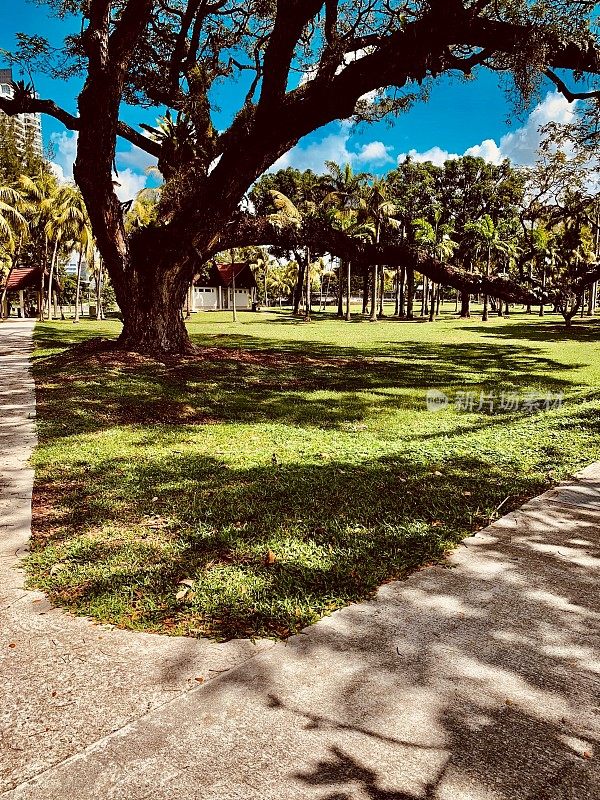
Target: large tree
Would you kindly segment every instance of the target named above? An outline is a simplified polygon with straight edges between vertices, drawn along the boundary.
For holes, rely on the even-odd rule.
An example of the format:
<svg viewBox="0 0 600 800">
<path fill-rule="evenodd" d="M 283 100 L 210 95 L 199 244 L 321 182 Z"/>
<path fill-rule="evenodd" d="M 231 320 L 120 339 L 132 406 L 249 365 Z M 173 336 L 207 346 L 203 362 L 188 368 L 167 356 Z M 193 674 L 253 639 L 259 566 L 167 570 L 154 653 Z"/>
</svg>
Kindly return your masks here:
<svg viewBox="0 0 600 800">
<path fill-rule="evenodd" d="M 88 207 L 94 233 L 124 317 L 121 345 L 140 350 L 179 352 L 190 346 L 181 311 L 190 280 L 199 262 L 234 244 L 252 244 L 253 223 L 238 212 L 241 199 L 258 176 L 307 134 L 336 119 L 358 118 L 375 119 L 405 108 L 435 77 L 454 70 L 468 75 L 477 65 L 513 73 L 521 93 L 528 99 L 541 72 L 557 69 L 596 74 L 600 67 L 600 58 L 590 21 L 596 3 L 577 0 L 415 0 L 391 3 L 385 0 L 175 0 L 47 0 L 54 12 L 74 15 L 73 31 L 60 53 L 39 37 L 22 37 L 14 59 L 28 61 L 31 70 L 41 63 L 57 75 L 82 73 L 85 82 L 78 98 L 78 117 L 58 107 L 52 99 L 39 98 L 27 87 L 19 87 L 13 99 L 0 98 L 0 108 L 10 114 L 27 111 L 48 113 L 79 133 L 74 174 Z M 119 135 L 157 158 L 165 183 L 154 223 L 126 233 L 122 209 L 113 184 L 113 167 Z M 229 79 L 247 88 L 235 118 L 224 132 L 215 130 L 212 105 L 221 85 Z M 124 102 L 172 111 L 150 137 L 137 132 L 118 118 Z M 444 267 L 425 257 L 419 260 L 419 271 L 443 272 Z M 253 220 L 261 236 L 265 235 L 263 220 Z"/>
</svg>

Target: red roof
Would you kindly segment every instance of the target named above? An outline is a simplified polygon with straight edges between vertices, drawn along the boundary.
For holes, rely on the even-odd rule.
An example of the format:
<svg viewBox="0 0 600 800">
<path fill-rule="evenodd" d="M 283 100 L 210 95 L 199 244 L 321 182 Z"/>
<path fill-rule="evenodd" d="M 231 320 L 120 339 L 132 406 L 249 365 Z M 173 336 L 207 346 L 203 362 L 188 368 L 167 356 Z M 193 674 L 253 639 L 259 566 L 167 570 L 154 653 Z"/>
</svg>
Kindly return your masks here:
<svg viewBox="0 0 600 800">
<path fill-rule="evenodd" d="M 248 262 L 233 263 L 229 262 L 223 264 L 213 263 L 210 272 L 208 279 L 202 278 L 198 278 L 193 282 L 198 286 L 211 286 L 232 287 L 233 281 L 233 276 L 235 275 L 236 288 L 243 289 L 247 289 L 256 288 L 256 282 L 252 270 Z"/>
<path fill-rule="evenodd" d="M 41 267 L 20 267 L 12 270 L 9 275 L 6 285 L 7 291 L 16 291 L 33 287 L 37 288 L 40 284 L 41 272 Z"/>
<path fill-rule="evenodd" d="M 252 288 L 256 285 L 253 273 L 248 263 L 245 262 L 241 263 L 235 263 L 215 264 L 222 286 L 227 287 L 231 287 L 233 283 L 233 278 L 234 274 L 237 288 Z"/>
</svg>

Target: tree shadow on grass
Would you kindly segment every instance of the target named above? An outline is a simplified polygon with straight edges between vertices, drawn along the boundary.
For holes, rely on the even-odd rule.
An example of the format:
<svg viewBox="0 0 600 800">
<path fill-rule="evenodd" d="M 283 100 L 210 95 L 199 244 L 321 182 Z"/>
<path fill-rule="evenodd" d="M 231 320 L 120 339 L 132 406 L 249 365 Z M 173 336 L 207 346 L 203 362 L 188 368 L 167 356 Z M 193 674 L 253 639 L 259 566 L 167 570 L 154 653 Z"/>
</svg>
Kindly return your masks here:
<svg viewBox="0 0 600 800">
<path fill-rule="evenodd" d="M 473 324 L 465 325 L 464 329 L 483 336 L 500 339 L 505 338 L 536 342 L 556 342 L 567 341 L 600 342 L 600 319 L 594 319 L 574 320 L 571 328 L 566 328 L 559 318 L 554 318 L 550 320 L 536 322 L 534 325 L 529 321 L 515 323 L 514 321 L 507 325 L 487 325 Z"/>
<path fill-rule="evenodd" d="M 297 463 L 237 469 L 213 458 L 184 453 L 171 457 L 141 456 L 134 464 L 129 456 L 117 456 L 76 470 L 72 464 L 55 464 L 38 475 L 34 504 L 34 552 L 28 565 L 34 581 L 62 606 L 128 627 L 184 633 L 207 632 L 220 638 L 254 635 L 288 635 L 334 609 L 370 595 L 382 583 L 439 558 L 468 531 L 487 522 L 504 500 L 504 509 L 539 491 L 545 482 L 538 476 L 496 467 L 477 458 L 446 457 L 435 476 L 429 467 L 403 456 L 382 458 L 357 465 L 334 461 L 320 465 Z M 179 600 L 176 596 L 184 579 L 195 583 Z"/>
<path fill-rule="evenodd" d="M 556 393 L 574 388 L 567 373 L 577 371 L 579 364 L 566 365 L 541 354 L 534 348 L 482 343 L 464 344 L 386 343 L 366 354 L 357 348 L 333 346 L 325 343 L 281 342 L 244 335 L 226 336 L 226 347 L 205 347 L 198 356 L 168 363 L 112 351 L 109 344 L 87 344 L 35 362 L 39 406 L 45 429 L 53 437 L 93 431 L 114 424 L 208 424 L 220 422 L 280 422 L 307 427 L 336 428 L 402 409 L 424 409 L 426 390 L 436 388 L 448 391 L 518 392 L 535 388 Z"/>
</svg>

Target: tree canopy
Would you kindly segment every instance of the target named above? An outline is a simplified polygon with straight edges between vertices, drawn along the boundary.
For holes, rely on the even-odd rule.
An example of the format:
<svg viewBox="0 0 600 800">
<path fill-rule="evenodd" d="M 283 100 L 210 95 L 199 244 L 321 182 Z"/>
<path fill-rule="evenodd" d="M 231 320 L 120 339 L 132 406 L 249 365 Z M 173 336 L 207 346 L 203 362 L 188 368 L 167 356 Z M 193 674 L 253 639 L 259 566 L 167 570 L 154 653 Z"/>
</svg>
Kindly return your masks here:
<svg viewBox="0 0 600 800">
<path fill-rule="evenodd" d="M 0 108 L 10 114 L 31 110 L 49 114 L 79 133 L 75 177 L 84 195 L 99 248 L 110 274 L 124 317 L 123 344 L 136 349 L 179 351 L 189 345 L 180 312 L 194 266 L 230 244 L 252 244 L 265 235 L 265 221 L 244 219 L 237 208 L 252 182 L 304 136 L 335 119 L 373 120 L 402 111 L 427 94 L 428 86 L 443 73 L 453 72 L 468 76 L 475 68 L 487 68 L 511 75 L 523 102 L 529 102 L 544 73 L 570 93 L 564 69 L 590 80 L 599 72 L 600 58 L 592 22 L 595 3 L 576 0 L 411 0 L 395 3 L 381 0 L 164 0 L 48 0 L 49 11 L 73 19 L 72 33 L 58 50 L 40 35 L 20 35 L 12 58 L 32 74 L 41 69 L 57 77 L 81 75 L 85 81 L 78 99 L 78 117 L 58 107 L 52 98 L 37 98 L 31 86 L 17 85 L 14 99 L 0 98 Z M 143 229 L 126 231 L 112 176 L 118 135 L 156 157 L 165 180 L 155 221 Z M 239 108 L 227 130 L 218 131 L 213 117 L 222 83 L 233 81 L 240 91 Z M 157 127 L 141 133 L 118 117 L 124 102 L 159 109 L 163 116 Z M 444 270 L 425 260 L 421 269 Z"/>
</svg>

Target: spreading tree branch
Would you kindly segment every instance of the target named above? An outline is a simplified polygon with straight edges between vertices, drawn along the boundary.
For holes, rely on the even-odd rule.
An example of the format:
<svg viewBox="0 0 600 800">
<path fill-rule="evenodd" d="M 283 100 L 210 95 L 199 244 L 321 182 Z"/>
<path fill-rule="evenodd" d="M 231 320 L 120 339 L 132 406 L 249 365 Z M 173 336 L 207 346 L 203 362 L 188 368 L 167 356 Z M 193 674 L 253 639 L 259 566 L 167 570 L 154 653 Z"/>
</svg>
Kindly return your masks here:
<svg viewBox="0 0 600 800">
<path fill-rule="evenodd" d="M 589 99 L 600 98 L 600 91 L 593 91 L 575 92 L 571 91 L 563 80 L 551 69 L 547 69 L 544 73 L 555 85 L 557 88 L 569 102 L 573 102 L 576 100 L 585 100 Z"/>
</svg>

